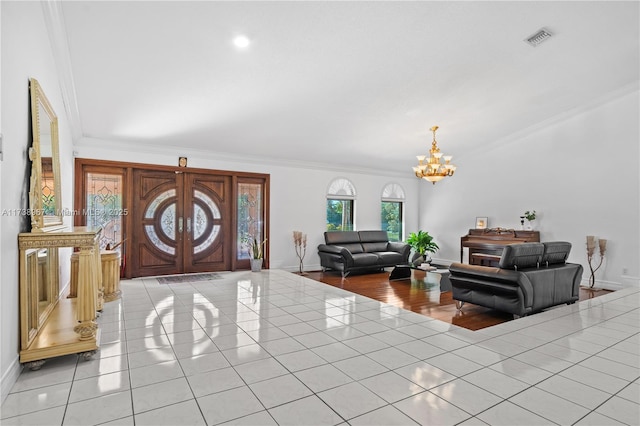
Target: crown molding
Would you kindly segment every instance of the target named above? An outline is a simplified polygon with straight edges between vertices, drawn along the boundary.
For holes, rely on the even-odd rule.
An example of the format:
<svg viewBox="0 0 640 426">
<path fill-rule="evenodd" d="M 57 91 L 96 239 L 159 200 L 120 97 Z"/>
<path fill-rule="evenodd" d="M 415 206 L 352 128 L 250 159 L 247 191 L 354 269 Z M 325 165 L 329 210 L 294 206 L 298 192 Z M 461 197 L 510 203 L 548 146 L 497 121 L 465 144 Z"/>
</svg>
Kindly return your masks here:
<svg viewBox="0 0 640 426">
<path fill-rule="evenodd" d="M 73 141 L 79 141 L 82 137 L 82 129 L 73 75 L 69 50 L 68 39 L 65 27 L 62 8 L 62 2 L 53 0 L 42 0 L 41 2 L 45 24 L 49 38 L 52 52 L 56 68 L 65 110 L 68 120 Z"/>
<path fill-rule="evenodd" d="M 457 156 L 458 159 L 480 152 L 484 152 L 502 147 L 515 142 L 531 134 L 568 120 L 574 117 L 588 112 L 605 105 L 611 102 L 640 91 L 640 81 L 635 81 L 631 83 L 582 105 L 565 111 L 555 115 L 547 119 L 498 139 L 484 144 L 479 144 L 477 148 L 465 151 L 464 153 Z"/>
<path fill-rule="evenodd" d="M 180 156 L 194 157 L 219 161 L 226 161 L 247 164 L 253 164 L 265 166 L 274 166 L 312 170 L 357 173 L 355 174 L 380 175 L 397 178 L 410 178 L 414 176 L 410 173 L 391 170 L 384 170 L 355 166 L 315 162 L 282 159 L 274 157 L 255 156 L 248 154 L 239 155 L 230 153 L 168 145 L 156 145 L 129 141 L 105 139 L 86 136 L 74 144 L 74 150 L 85 148 L 92 150 L 99 150 L 109 146 L 109 152 L 114 150 L 136 154 L 152 152 L 156 154 L 175 157 Z"/>
</svg>

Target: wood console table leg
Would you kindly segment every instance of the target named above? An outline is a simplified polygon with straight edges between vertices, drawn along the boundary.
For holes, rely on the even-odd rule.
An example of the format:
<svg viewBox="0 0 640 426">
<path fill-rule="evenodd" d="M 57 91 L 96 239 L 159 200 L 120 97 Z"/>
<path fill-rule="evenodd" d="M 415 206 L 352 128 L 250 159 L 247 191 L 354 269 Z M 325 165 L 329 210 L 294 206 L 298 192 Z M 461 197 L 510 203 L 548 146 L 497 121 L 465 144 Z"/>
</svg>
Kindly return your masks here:
<svg viewBox="0 0 640 426">
<path fill-rule="evenodd" d="M 104 287 L 102 269 L 102 265 L 99 245 L 97 239 L 93 251 L 95 258 L 96 273 L 97 297 L 97 311 L 102 312 L 104 305 Z"/>
<path fill-rule="evenodd" d="M 95 249 L 92 247 L 81 247 L 79 254 L 78 277 L 77 302 L 76 311 L 78 325 L 74 326 L 74 331 L 80 335 L 79 340 L 84 341 L 96 338 L 97 323 L 95 322 L 97 305 L 97 291 L 98 281 L 97 276 L 98 268 L 96 261 Z"/>
</svg>

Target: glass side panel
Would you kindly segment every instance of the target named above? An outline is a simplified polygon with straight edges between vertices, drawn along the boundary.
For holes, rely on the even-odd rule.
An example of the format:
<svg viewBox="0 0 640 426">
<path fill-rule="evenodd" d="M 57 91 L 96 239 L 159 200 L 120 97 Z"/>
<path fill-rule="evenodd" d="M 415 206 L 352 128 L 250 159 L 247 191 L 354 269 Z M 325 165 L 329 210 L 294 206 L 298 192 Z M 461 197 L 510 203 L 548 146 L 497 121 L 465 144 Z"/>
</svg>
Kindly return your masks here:
<svg viewBox="0 0 640 426">
<path fill-rule="evenodd" d="M 103 231 L 101 234 L 100 244 L 100 248 L 104 249 L 109 245 L 113 247 L 121 243 L 122 239 L 123 216 L 127 214 L 123 208 L 122 187 L 122 175 L 117 174 L 97 173 L 90 172 L 86 174 L 86 211 L 83 212 L 86 218 L 86 226 L 102 227 Z"/>
<path fill-rule="evenodd" d="M 402 202 L 381 202 L 381 229 L 386 231 L 388 235 L 389 241 L 402 241 Z"/>
<path fill-rule="evenodd" d="M 237 218 L 238 222 L 237 235 L 237 244 L 236 253 L 237 259 L 250 259 L 250 245 L 254 238 L 260 242 L 264 241 L 262 217 L 263 213 L 262 184 L 246 183 L 238 183 Z"/>
</svg>

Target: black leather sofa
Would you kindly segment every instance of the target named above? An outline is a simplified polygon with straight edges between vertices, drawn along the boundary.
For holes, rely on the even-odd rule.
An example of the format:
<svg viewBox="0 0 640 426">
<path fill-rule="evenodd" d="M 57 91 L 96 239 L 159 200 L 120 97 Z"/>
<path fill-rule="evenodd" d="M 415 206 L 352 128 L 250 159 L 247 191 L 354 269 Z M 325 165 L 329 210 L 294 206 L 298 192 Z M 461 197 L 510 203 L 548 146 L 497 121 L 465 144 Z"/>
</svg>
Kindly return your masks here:
<svg viewBox="0 0 640 426">
<path fill-rule="evenodd" d="M 559 304 L 571 304 L 579 299 L 579 288 L 583 270 L 581 264 L 566 263 L 572 245 L 567 242 L 545 242 L 513 244 L 505 246 L 498 267 L 488 267 L 458 263 L 454 263 L 449 267 L 453 298 L 459 310 L 465 302 L 510 313 L 516 316 L 525 316 Z"/>
<path fill-rule="evenodd" d="M 330 269 L 340 271 L 344 277 L 353 271 L 369 271 L 380 270 L 384 268 L 407 263 L 410 250 L 410 246 L 403 242 L 389 242 L 386 231 L 369 230 L 365 231 L 337 231 L 324 233 L 325 244 L 319 244 L 318 251 L 323 271 Z"/>
</svg>

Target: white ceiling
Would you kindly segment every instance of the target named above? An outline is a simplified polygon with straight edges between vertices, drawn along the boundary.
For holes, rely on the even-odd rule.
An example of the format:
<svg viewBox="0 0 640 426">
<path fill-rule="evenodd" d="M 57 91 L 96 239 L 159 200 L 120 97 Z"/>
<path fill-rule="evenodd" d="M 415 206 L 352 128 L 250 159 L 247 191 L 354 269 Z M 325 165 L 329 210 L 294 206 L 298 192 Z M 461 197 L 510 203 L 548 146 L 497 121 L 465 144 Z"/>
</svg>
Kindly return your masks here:
<svg viewBox="0 0 640 426">
<path fill-rule="evenodd" d="M 250 156 L 363 168 L 378 168 L 409 173 L 417 155 L 427 153 L 431 141 L 430 126 L 439 125 L 438 142 L 442 151 L 456 158 L 566 113 L 639 88 L 639 2 L 587 1 L 547 2 L 227 2 L 69 1 L 62 4 L 81 133 L 84 137 L 154 145 L 190 148 L 233 156 Z M 555 35 L 535 49 L 522 41 L 543 27 Z M 253 42 L 244 52 L 235 48 L 231 41 L 236 34 L 246 34 Z"/>
</svg>

